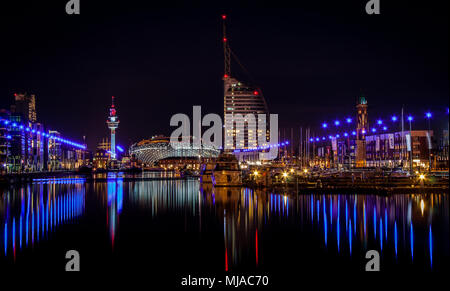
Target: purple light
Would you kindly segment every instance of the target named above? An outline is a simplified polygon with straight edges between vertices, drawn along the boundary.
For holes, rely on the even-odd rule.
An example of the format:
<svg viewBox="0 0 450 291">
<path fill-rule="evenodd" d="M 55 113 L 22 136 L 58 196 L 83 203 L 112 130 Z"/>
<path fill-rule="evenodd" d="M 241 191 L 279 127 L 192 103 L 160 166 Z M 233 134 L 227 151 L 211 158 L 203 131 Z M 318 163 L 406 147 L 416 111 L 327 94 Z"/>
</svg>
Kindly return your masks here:
<svg viewBox="0 0 450 291">
<path fill-rule="evenodd" d="M 323 123 L 322 126 L 323 128 L 327 128 L 328 124 L 327 126 L 327 123 Z"/>
<path fill-rule="evenodd" d="M 431 112 L 427 112 L 426 115 L 426 116 L 428 119 L 432 117 L 432 113 Z"/>
<path fill-rule="evenodd" d="M 336 138 L 339 138 L 341 136 L 338 134 L 337 133 Z"/>
<path fill-rule="evenodd" d="M 394 114 L 394 116 L 392 116 L 391 120 L 394 122 L 398 121 L 397 120 L 397 118 Z"/>
<path fill-rule="evenodd" d="M 325 140 L 327 138 L 323 137 L 322 136 L 322 140 Z"/>
<path fill-rule="evenodd" d="M 348 133 L 344 133 L 344 136 L 347 137 L 348 135 Z"/>
<path fill-rule="evenodd" d="M 383 130 L 386 131 L 387 129 L 387 127 L 385 126 L 383 126 Z"/>
<path fill-rule="evenodd" d="M 313 138 L 310 138 L 310 142 L 313 142 Z"/>
<path fill-rule="evenodd" d="M 340 124 L 340 121 L 337 120 L 333 123 L 337 126 L 341 125 Z"/>
<path fill-rule="evenodd" d="M 332 136 L 331 135 L 327 138 L 332 139 Z"/>
<path fill-rule="evenodd" d="M 409 116 L 407 117 L 408 121 L 412 121 L 413 119 L 413 117 L 411 116 Z"/>
<path fill-rule="evenodd" d="M 377 120 L 377 124 L 380 125 L 383 123 L 382 120 Z"/>
<path fill-rule="evenodd" d="M 376 132 L 376 128 L 372 128 L 372 132 Z"/>
<path fill-rule="evenodd" d="M 321 140 L 317 137 L 316 140 L 317 141 Z"/>
<path fill-rule="evenodd" d="M 347 123 L 351 123 L 352 121 L 352 119 L 351 118 L 347 118 L 346 121 Z"/>
<path fill-rule="evenodd" d="M 356 132 L 354 131 L 352 131 L 352 135 L 356 135 Z"/>
</svg>

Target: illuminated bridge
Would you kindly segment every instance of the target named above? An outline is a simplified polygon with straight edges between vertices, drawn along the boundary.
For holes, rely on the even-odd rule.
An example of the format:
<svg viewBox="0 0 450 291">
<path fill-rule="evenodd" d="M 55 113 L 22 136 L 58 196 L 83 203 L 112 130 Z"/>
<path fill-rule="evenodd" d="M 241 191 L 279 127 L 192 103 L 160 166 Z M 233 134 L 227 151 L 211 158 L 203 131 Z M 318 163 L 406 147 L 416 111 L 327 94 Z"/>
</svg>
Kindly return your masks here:
<svg viewBox="0 0 450 291">
<path fill-rule="evenodd" d="M 160 160 L 168 158 L 187 157 L 202 157 L 206 158 L 217 157 L 221 150 L 209 145 L 205 145 L 199 146 L 191 144 L 182 145 L 176 148 L 172 147 L 169 137 L 158 136 L 150 139 L 143 140 L 130 146 L 130 154 L 142 162 L 151 165 Z"/>
</svg>

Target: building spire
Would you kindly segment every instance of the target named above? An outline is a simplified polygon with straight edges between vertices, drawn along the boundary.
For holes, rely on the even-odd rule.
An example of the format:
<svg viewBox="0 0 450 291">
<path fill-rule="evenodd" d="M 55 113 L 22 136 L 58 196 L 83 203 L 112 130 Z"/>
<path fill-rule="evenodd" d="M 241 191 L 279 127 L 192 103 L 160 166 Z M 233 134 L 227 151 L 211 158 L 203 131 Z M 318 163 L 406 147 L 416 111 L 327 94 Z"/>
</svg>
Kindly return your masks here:
<svg viewBox="0 0 450 291">
<path fill-rule="evenodd" d="M 222 42 L 223 40 L 224 58 L 224 74 L 223 78 L 225 79 L 230 78 L 231 74 L 231 67 L 230 69 L 231 64 L 229 63 L 231 63 L 230 59 L 231 55 L 229 44 L 226 32 L 226 18 L 227 18 L 226 14 L 222 14 L 221 19 L 222 17 L 223 23 L 223 35 Z"/>
</svg>

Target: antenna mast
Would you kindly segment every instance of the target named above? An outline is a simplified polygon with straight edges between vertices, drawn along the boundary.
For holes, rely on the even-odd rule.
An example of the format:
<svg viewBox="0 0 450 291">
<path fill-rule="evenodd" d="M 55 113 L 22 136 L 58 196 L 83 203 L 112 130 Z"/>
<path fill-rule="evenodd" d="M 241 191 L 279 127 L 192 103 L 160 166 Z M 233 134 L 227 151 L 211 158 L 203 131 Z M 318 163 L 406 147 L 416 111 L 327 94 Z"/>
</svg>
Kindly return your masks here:
<svg viewBox="0 0 450 291">
<path fill-rule="evenodd" d="M 224 79 L 228 78 L 231 76 L 230 67 L 230 55 L 231 57 L 230 48 L 228 42 L 228 40 L 226 34 L 226 14 L 222 14 L 223 26 L 223 38 L 224 58 Z"/>
</svg>

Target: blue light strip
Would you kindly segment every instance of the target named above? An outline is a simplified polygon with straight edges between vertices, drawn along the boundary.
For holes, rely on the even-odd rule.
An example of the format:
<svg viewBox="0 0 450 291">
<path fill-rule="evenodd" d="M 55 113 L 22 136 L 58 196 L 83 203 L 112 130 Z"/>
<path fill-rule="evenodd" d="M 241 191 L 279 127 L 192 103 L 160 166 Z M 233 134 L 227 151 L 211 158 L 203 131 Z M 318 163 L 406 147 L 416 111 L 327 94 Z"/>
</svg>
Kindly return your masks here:
<svg viewBox="0 0 450 291">
<path fill-rule="evenodd" d="M 61 142 L 73 147 L 81 149 L 86 149 L 86 146 L 69 140 L 64 138 L 58 137 L 55 136 L 50 134 L 51 133 L 37 131 L 33 129 L 30 127 L 19 124 L 15 122 L 11 123 L 11 122 L 5 119 L 0 119 L 0 123 L 1 122 L 6 125 L 11 124 L 10 126 L 13 128 L 17 128 L 23 131 L 31 132 L 32 134 L 41 136 Z M 11 135 L 7 135 L 7 139 L 12 139 Z"/>
<path fill-rule="evenodd" d="M 266 150 L 270 148 L 274 148 L 281 147 L 289 145 L 289 141 L 286 141 L 281 143 L 270 145 L 264 146 L 260 146 L 255 148 L 247 149 L 235 149 L 234 152 L 250 152 L 257 151 Z"/>
</svg>

